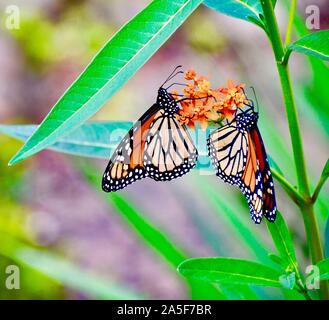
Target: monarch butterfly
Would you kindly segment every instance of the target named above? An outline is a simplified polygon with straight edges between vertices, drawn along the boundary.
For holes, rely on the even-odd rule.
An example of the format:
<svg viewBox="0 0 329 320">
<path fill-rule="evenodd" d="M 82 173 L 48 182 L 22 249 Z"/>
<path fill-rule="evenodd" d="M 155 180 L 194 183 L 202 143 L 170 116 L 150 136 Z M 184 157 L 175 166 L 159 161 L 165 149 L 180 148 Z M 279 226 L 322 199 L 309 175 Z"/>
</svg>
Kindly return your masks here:
<svg viewBox="0 0 329 320">
<path fill-rule="evenodd" d="M 176 72 L 176 70 L 182 66 L 178 66 L 161 86 L 158 91 L 156 103 L 151 106 L 140 118 L 128 132 L 115 150 L 104 173 L 102 181 L 102 189 L 106 192 L 113 192 L 124 188 L 135 181 L 145 177 L 149 177 L 157 181 L 168 181 L 181 176 L 188 172 L 195 166 L 198 155 L 197 150 L 185 126 L 180 124 L 176 118 L 179 109 L 178 103 L 171 94 L 167 91 L 170 86 L 166 88 L 163 87 L 166 83 L 182 71 Z"/>
<path fill-rule="evenodd" d="M 212 132 L 208 138 L 208 150 L 213 164 L 217 169 L 217 175 L 225 182 L 238 186 L 248 201 L 252 220 L 258 225 L 261 221 L 264 215 L 270 222 L 274 222 L 276 217 L 276 201 L 273 181 L 262 137 L 257 126 L 258 116 L 258 112 L 254 111 L 253 102 L 247 109 L 238 111 L 233 120 L 222 127 Z"/>
</svg>

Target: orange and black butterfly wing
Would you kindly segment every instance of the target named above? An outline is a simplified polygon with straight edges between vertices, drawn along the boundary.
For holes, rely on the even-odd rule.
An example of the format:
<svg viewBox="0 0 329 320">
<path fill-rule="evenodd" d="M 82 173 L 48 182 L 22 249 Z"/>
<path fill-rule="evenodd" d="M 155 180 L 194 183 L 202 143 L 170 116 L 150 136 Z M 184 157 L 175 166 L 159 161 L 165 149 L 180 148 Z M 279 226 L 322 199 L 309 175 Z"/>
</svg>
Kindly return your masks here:
<svg viewBox="0 0 329 320">
<path fill-rule="evenodd" d="M 145 147 L 144 160 L 144 166 L 150 178 L 151 178 L 157 181 L 169 181 L 178 177 L 182 176 L 191 170 L 196 164 L 198 154 L 193 142 L 185 126 L 181 125 L 176 118 L 174 113 L 168 114 L 165 110 L 161 109 L 156 115 L 153 120 L 148 133 Z"/>
<path fill-rule="evenodd" d="M 188 132 L 185 127 L 178 122 L 175 115 L 176 101 L 168 96 L 162 99 L 163 109 L 158 104 L 154 104 L 139 120 L 130 130 L 115 150 L 103 175 L 102 187 L 104 191 L 109 192 L 116 191 L 124 188 L 135 181 L 145 177 L 149 177 L 157 181 L 168 181 L 174 179 L 183 175 L 190 171 L 196 164 L 198 153 Z"/>
<path fill-rule="evenodd" d="M 135 181 L 146 177 L 148 174 L 144 167 L 143 160 L 146 138 L 150 128 L 150 126 L 155 116 L 159 110 L 159 106 L 155 103 L 134 125 L 125 136 L 113 153 L 105 170 L 102 181 L 102 189 L 106 192 L 113 192 L 124 188 Z"/>
<path fill-rule="evenodd" d="M 261 172 L 263 188 L 262 192 L 263 194 L 263 214 L 270 222 L 274 222 L 276 218 L 276 202 L 274 186 L 273 180 L 265 148 L 261 135 L 257 126 L 256 126 L 250 130 L 250 134 L 252 138 L 254 144 L 257 157 L 259 163 L 259 167 Z"/>
<path fill-rule="evenodd" d="M 254 222 L 258 224 L 261 222 L 263 215 L 263 184 L 261 171 L 259 167 L 259 163 L 257 157 L 256 149 L 251 136 L 249 132 L 247 132 L 247 149 L 248 149 L 246 162 L 243 174 L 241 178 L 238 182 L 238 186 L 246 198 L 249 206 L 251 217 Z"/>
<path fill-rule="evenodd" d="M 260 223 L 262 219 L 262 213 L 263 201 L 262 192 L 263 188 L 262 181 L 261 172 L 259 168 L 255 147 L 248 131 L 244 130 L 238 129 L 236 120 L 225 126 L 214 131 L 209 137 L 208 142 L 209 153 L 213 164 L 217 170 L 217 175 L 225 182 L 238 186 L 246 198 L 249 206 L 252 220 L 256 223 Z"/>
</svg>

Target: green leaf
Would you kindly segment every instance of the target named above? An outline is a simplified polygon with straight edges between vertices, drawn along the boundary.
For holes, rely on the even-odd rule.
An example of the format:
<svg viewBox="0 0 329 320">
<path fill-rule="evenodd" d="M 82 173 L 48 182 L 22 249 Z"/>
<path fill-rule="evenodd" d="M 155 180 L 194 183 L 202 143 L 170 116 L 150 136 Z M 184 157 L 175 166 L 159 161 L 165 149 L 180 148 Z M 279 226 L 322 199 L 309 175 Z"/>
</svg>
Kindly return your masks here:
<svg viewBox="0 0 329 320">
<path fill-rule="evenodd" d="M 320 279 L 323 280 L 329 280 L 329 259 L 324 259 L 316 264 L 320 271 Z"/>
<path fill-rule="evenodd" d="M 94 122 L 84 124 L 52 145 L 48 147 L 48 149 L 69 154 L 94 158 L 109 158 L 113 150 L 121 140 L 132 125 L 132 122 L 116 122 Z M 0 125 L 0 132 L 25 142 L 35 131 L 37 127 L 36 125 Z"/>
<path fill-rule="evenodd" d="M 303 102 L 300 105 L 300 107 L 308 108 L 304 112 L 309 115 L 310 111 L 314 113 L 317 119 L 316 125 L 320 125 L 327 135 L 329 135 L 329 126 L 327 125 L 329 121 L 329 90 L 327 90 L 327 81 L 325 80 L 329 78 L 329 68 L 327 63 L 312 56 L 305 56 L 307 64 L 311 68 L 311 72 L 308 83 L 303 82 L 303 86 L 302 86 L 307 103 Z M 304 15 L 300 15 L 296 14 L 294 22 L 297 33 L 300 37 L 307 35 L 310 32 L 307 28 L 305 24 L 305 19 Z M 317 107 L 321 104 L 321 108 Z"/>
<path fill-rule="evenodd" d="M 11 160 L 10 165 L 14 164 L 50 146 L 60 138 L 72 131 L 96 113 L 107 100 L 149 59 L 170 36 L 198 6 L 203 0 L 154 0 L 143 10 L 118 31 L 94 58 L 86 69 L 58 101 L 37 130 Z"/>
<path fill-rule="evenodd" d="M 328 158 L 324 167 L 321 175 L 321 179 L 326 180 L 329 176 L 329 160 Z"/>
<path fill-rule="evenodd" d="M 305 36 L 293 43 L 288 46 L 288 51 L 294 51 L 319 58 L 324 60 L 329 61 L 329 30 L 321 30 L 323 31 L 314 32 L 310 34 Z"/>
<path fill-rule="evenodd" d="M 283 288 L 282 290 L 285 300 L 306 300 L 305 296 L 298 292 L 299 291 Z"/>
<path fill-rule="evenodd" d="M 293 242 L 290 233 L 289 229 L 284 220 L 280 212 L 277 210 L 277 216 L 275 222 L 267 222 L 267 225 L 270 232 L 275 245 L 281 258 L 285 261 L 286 268 L 290 269 L 290 271 L 294 271 L 298 274 L 298 267 L 297 262 L 296 255 Z"/>
<path fill-rule="evenodd" d="M 261 27 L 264 28 L 264 25 L 262 21 L 260 16 L 262 13 L 262 8 L 259 0 L 228 0 L 224 1 L 212 0 L 204 0 L 204 4 L 210 8 L 220 12 L 226 15 L 230 16 L 251 22 L 252 22 Z"/>
<path fill-rule="evenodd" d="M 283 261 L 281 257 L 277 256 L 276 254 L 270 253 L 269 252 L 268 256 L 274 263 L 283 268 L 286 268 L 286 263 Z"/>
<path fill-rule="evenodd" d="M 178 271 L 185 276 L 191 278 L 210 282 L 229 283 L 249 285 L 265 286 L 282 287 L 279 278 L 282 275 L 277 271 L 267 266 L 251 261 L 228 258 L 196 258 L 187 260 L 181 263 L 178 268 Z"/>
</svg>

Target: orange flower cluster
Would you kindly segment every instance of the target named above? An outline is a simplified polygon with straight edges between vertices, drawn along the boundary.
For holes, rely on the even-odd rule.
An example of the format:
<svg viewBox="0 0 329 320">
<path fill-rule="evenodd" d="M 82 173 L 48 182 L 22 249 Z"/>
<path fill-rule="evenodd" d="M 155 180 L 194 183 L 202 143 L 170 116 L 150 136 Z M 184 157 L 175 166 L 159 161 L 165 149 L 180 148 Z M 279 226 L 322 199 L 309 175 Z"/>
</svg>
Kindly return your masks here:
<svg viewBox="0 0 329 320">
<path fill-rule="evenodd" d="M 244 84 L 235 85 L 233 81 L 229 79 L 227 87 L 221 87 L 217 89 L 211 89 L 211 85 L 207 78 L 202 76 L 198 78 L 194 69 L 190 69 L 185 74 L 185 79 L 193 82 L 186 85 L 186 86 L 183 90 L 184 99 L 179 98 L 177 90 L 172 92 L 172 93 L 180 103 L 181 107 L 177 116 L 177 118 L 181 124 L 185 124 L 191 128 L 195 128 L 195 122 L 199 122 L 202 128 L 206 128 L 209 122 L 220 121 L 224 119 L 231 120 L 234 116 L 238 107 L 242 107 L 248 101 L 243 91 Z"/>
</svg>

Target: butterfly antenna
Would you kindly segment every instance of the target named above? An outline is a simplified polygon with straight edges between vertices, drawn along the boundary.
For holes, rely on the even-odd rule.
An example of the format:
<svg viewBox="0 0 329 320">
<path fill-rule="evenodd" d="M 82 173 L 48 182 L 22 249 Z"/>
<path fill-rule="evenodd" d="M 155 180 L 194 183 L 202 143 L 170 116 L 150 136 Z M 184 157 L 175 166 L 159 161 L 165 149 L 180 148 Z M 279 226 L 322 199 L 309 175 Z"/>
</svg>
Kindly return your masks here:
<svg viewBox="0 0 329 320">
<path fill-rule="evenodd" d="M 244 89 L 242 87 L 241 89 L 243 93 L 246 98 L 246 99 L 248 102 L 249 103 L 244 103 L 244 105 L 249 107 L 250 108 L 254 109 L 254 104 L 253 100 L 249 99 Z"/>
<path fill-rule="evenodd" d="M 259 105 L 255 90 L 253 86 L 249 87 L 252 89 L 255 99 L 256 102 L 257 112 L 259 112 Z"/>
<path fill-rule="evenodd" d="M 165 89 L 167 90 L 173 86 L 175 85 L 186 86 L 186 84 L 180 83 L 173 83 L 166 88 Z"/>
<path fill-rule="evenodd" d="M 182 74 L 185 72 L 181 71 L 178 71 L 172 75 L 167 81 L 167 82 L 171 80 L 177 76 L 178 74 Z"/>
<path fill-rule="evenodd" d="M 164 82 L 161 86 L 161 88 L 169 81 L 175 76 L 180 73 L 183 73 L 183 71 L 180 71 L 176 72 L 178 69 L 182 67 L 182 65 L 179 65 L 175 67 L 175 68 Z"/>
</svg>

